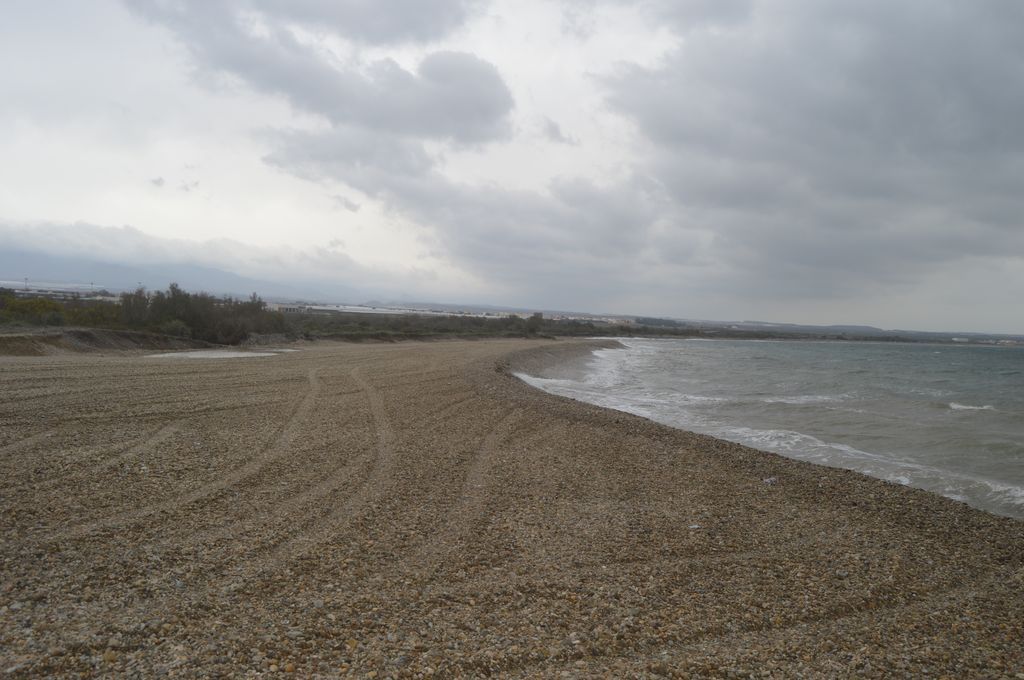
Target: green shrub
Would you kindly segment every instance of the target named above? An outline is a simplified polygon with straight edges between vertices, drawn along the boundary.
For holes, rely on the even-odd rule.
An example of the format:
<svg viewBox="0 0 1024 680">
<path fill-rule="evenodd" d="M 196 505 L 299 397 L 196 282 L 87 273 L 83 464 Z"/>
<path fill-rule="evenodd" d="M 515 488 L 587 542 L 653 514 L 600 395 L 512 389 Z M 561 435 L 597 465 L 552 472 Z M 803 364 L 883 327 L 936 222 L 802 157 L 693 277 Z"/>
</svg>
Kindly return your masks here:
<svg viewBox="0 0 1024 680">
<path fill-rule="evenodd" d="M 158 327 L 159 332 L 165 335 L 181 338 L 191 338 L 192 332 L 189 326 L 179 319 L 174 319 L 165 322 Z"/>
</svg>

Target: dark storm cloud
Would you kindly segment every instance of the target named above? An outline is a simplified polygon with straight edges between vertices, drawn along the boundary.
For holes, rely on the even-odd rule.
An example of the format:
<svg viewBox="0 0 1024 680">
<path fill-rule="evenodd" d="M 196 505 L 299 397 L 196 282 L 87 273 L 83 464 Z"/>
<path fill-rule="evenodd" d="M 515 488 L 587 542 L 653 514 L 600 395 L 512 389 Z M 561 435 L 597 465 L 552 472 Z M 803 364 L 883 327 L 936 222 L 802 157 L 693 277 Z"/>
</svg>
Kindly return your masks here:
<svg viewBox="0 0 1024 680">
<path fill-rule="evenodd" d="M 1014 2 L 918 2 L 776 0 L 756 3 L 746 11 L 736 2 L 730 23 L 695 30 L 683 12 L 678 19 L 688 27 L 678 49 L 657 68 L 628 67 L 609 81 L 611 105 L 632 120 L 651 143 L 650 169 L 675 200 L 680 223 L 714 232 L 713 256 L 736 270 L 739 287 L 768 294 L 854 294 L 879 283 L 910 284 L 918 271 L 972 257 L 1024 252 L 1019 197 L 1024 151 L 1024 5 Z"/>
<path fill-rule="evenodd" d="M 324 50 L 302 42 L 286 24 L 294 13 L 303 16 L 345 14 L 376 15 L 379 22 L 394 13 L 394 22 L 414 22 L 421 13 L 401 14 L 408 3 L 391 1 L 372 12 L 361 3 L 322 4 L 256 3 L 265 11 L 253 15 L 250 3 L 206 2 L 185 2 L 172 5 L 163 2 L 135 0 L 128 5 L 141 16 L 170 29 L 188 50 L 201 70 L 232 75 L 255 89 L 270 94 L 284 96 L 296 108 L 324 116 L 333 123 L 359 126 L 394 133 L 475 143 L 507 135 L 507 117 L 513 106 L 512 95 L 494 66 L 467 52 L 437 51 L 424 57 L 414 72 L 405 69 L 389 58 L 365 64 L 343 64 Z M 357 24 L 338 24 L 343 35 L 359 30 Z M 375 33 L 366 33 L 363 39 L 370 40 Z"/>
</svg>

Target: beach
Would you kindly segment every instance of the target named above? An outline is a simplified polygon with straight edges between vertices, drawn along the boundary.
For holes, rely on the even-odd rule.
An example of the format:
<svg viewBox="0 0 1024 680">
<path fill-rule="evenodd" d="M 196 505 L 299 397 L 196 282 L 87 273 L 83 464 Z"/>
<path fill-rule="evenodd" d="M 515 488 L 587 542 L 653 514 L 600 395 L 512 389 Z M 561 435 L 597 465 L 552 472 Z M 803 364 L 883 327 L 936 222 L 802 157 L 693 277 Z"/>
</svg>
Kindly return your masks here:
<svg viewBox="0 0 1024 680">
<path fill-rule="evenodd" d="M 570 364 L 595 346 L 584 342 L 512 339 L 378 344 L 310 343 L 271 357 L 167 359 L 135 351 L 0 357 L 0 671 L 15 677 L 106 675 L 124 677 L 395 677 L 834 677 L 839 676 L 1024 677 L 1024 522 L 992 515 L 939 496 L 841 470 L 797 461 L 537 391 L 513 376 Z"/>
</svg>

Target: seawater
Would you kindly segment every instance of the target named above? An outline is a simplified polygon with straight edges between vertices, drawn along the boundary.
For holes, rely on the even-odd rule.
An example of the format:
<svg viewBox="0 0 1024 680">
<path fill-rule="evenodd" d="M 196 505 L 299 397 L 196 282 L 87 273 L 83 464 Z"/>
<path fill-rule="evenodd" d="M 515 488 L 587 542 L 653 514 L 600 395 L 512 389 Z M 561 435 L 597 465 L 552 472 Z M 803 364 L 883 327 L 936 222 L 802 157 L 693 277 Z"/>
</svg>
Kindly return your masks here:
<svg viewBox="0 0 1024 680">
<path fill-rule="evenodd" d="M 240 358 L 267 357 L 278 356 L 279 352 L 295 351 L 293 350 L 273 350 L 265 352 L 232 350 L 215 349 L 211 350 L 197 350 L 160 353 L 145 355 L 145 358 L 192 359 L 217 359 Z"/>
<path fill-rule="evenodd" d="M 1024 348 L 853 342 L 626 339 L 624 349 L 597 349 L 581 371 L 556 377 L 520 376 L 526 381 L 549 392 L 640 415 L 671 426 L 699 432 L 814 463 L 852 469 L 879 478 L 936 492 L 997 514 L 1024 518 Z"/>
</svg>

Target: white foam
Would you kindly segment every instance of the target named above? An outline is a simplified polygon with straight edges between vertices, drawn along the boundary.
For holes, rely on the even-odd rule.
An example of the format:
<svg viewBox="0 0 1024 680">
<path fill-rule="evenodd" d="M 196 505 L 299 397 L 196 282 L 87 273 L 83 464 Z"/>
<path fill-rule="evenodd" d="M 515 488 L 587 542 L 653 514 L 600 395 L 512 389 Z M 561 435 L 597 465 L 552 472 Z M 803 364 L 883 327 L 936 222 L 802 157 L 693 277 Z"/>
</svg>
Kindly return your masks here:
<svg viewBox="0 0 1024 680">
<path fill-rule="evenodd" d="M 278 356 L 278 354 L 273 352 L 253 352 L 233 350 L 196 350 L 194 351 L 185 351 L 164 353 L 145 355 L 146 358 L 166 358 L 189 359 L 218 359 L 235 358 L 268 357 Z"/>
<path fill-rule="evenodd" d="M 837 385 L 763 384 L 755 384 L 756 394 L 750 394 L 743 388 L 727 396 L 710 396 L 701 392 L 722 393 L 722 387 L 707 378 L 691 360 L 690 353 L 703 361 L 704 350 L 691 345 L 689 351 L 667 341 L 629 339 L 622 341 L 629 351 L 603 349 L 595 351 L 586 372 L 577 380 L 547 379 L 518 374 L 524 381 L 543 390 L 593 404 L 646 417 L 666 425 L 691 430 L 816 464 L 852 469 L 896 484 L 921 488 L 1010 516 L 1024 516 L 1024 485 L 1017 479 L 1000 480 L 996 467 L 986 468 L 962 457 L 937 458 L 935 467 L 910 448 L 905 452 L 890 449 L 879 437 L 863 439 L 866 448 L 882 447 L 878 452 L 862 450 L 846 444 L 787 429 L 786 425 L 813 428 L 818 419 L 801 417 L 799 423 L 788 416 L 798 413 L 796 409 L 765 409 L 754 404 L 818 405 L 822 412 L 841 411 L 897 420 L 904 415 L 866 409 L 862 402 L 870 397 L 851 387 L 850 393 L 830 393 Z M 976 405 L 945 401 L 955 393 L 930 386 L 907 385 L 897 391 L 903 400 L 910 394 L 930 396 L 930 400 L 914 399 L 920 408 L 947 409 L 945 421 L 972 419 L 969 412 L 1001 412 L 985 398 L 972 398 Z M 739 426 L 736 420 L 753 406 L 753 417 L 762 421 L 760 428 Z M 816 393 L 786 395 L 785 390 L 792 389 Z M 950 412 L 964 413 L 957 419 Z"/>
<path fill-rule="evenodd" d="M 801 395 L 786 397 L 772 397 L 760 399 L 765 403 L 776 403 L 794 405 L 800 405 L 824 403 L 831 403 L 848 399 L 850 395 L 843 394 L 841 395 Z"/>
<path fill-rule="evenodd" d="M 968 411 L 985 410 L 996 410 L 994 406 L 990 405 L 978 406 L 967 405 L 951 402 L 948 407 L 953 410 L 964 410 Z"/>
<path fill-rule="evenodd" d="M 718 437 L 757 448 L 805 460 L 839 466 L 848 465 L 850 460 L 877 462 L 892 462 L 889 458 L 857 449 L 845 444 L 822 441 L 814 436 L 791 430 L 773 429 L 762 430 L 739 426 L 719 427 L 707 433 Z"/>
<path fill-rule="evenodd" d="M 1017 515 L 1024 506 L 1024 487 L 994 480 L 985 477 L 898 459 L 893 455 L 881 455 L 865 451 L 843 444 L 826 442 L 799 432 L 783 430 L 757 430 L 741 427 L 730 427 L 707 432 L 715 436 L 794 458 L 831 466 L 853 469 L 897 484 L 922 488 L 959 500 L 970 497 L 983 497 L 999 508 L 1018 508 L 1013 512 Z"/>
</svg>

